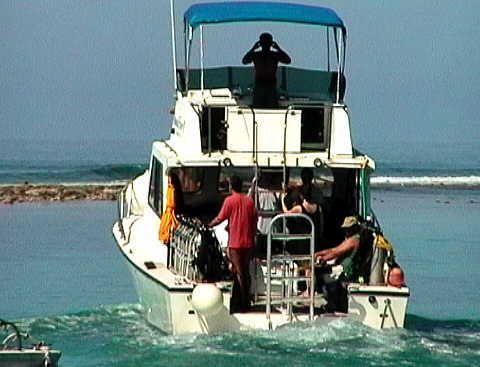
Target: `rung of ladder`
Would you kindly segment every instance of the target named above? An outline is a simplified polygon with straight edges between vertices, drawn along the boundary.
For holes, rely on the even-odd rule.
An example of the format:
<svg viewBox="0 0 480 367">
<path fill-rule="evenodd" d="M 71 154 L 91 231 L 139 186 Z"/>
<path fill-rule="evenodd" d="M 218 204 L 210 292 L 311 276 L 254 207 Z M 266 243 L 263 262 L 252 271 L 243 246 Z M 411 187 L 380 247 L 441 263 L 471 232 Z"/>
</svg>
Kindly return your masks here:
<svg viewBox="0 0 480 367">
<path fill-rule="evenodd" d="M 286 240 L 284 241 L 301 240 L 313 238 L 311 234 L 292 234 L 276 233 L 272 233 L 271 236 L 272 240 Z"/>
<path fill-rule="evenodd" d="M 271 304 L 283 304 L 288 302 L 292 303 L 293 302 L 304 302 L 306 306 L 308 304 L 309 304 L 311 300 L 310 296 L 305 296 L 297 295 L 299 296 L 283 297 L 272 297 L 271 302 Z M 320 305 L 325 302 L 324 299 L 318 296 L 314 296 L 314 305 Z M 266 303 L 266 299 L 261 298 L 263 299 L 256 300 L 255 305 L 265 305 Z"/>
<path fill-rule="evenodd" d="M 274 262 L 293 261 L 307 260 L 311 260 L 312 256 L 308 254 L 303 254 L 305 255 L 272 255 L 271 257 L 271 261 Z"/>
<path fill-rule="evenodd" d="M 258 210 L 257 212 L 259 217 L 273 217 L 278 214 L 282 212 L 274 210 Z"/>
<path fill-rule="evenodd" d="M 295 280 L 311 280 L 311 276 L 289 276 L 275 275 L 271 275 L 271 279 L 273 280 L 282 279 L 286 281 Z"/>
</svg>

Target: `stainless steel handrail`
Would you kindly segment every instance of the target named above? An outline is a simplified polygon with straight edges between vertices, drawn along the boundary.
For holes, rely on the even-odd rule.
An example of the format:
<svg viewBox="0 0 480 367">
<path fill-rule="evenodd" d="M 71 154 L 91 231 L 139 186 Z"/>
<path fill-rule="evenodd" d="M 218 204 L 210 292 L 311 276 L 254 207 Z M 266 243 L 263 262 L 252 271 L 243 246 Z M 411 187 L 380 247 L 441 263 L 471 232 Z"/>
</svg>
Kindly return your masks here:
<svg viewBox="0 0 480 367">
<path fill-rule="evenodd" d="M 309 318 L 313 321 L 314 311 L 314 291 L 315 287 L 314 264 L 314 243 L 315 229 L 314 224 L 311 218 L 305 214 L 289 213 L 283 213 L 275 216 L 271 221 L 268 228 L 267 243 L 267 285 L 266 316 L 270 330 L 272 327 L 271 315 L 272 293 L 272 289 L 271 285 L 272 279 L 272 261 L 278 261 L 282 262 L 282 276 L 276 279 L 281 279 L 282 285 L 286 281 L 291 282 L 292 277 L 288 272 L 284 270 L 287 265 L 293 264 L 293 261 L 301 259 L 310 260 L 311 273 L 310 274 L 310 283 Z M 283 253 L 278 259 L 272 258 L 271 249 L 272 238 L 278 237 L 285 242 L 292 241 L 310 239 L 310 254 L 300 255 L 291 255 Z M 286 233 L 285 225 L 283 233 L 273 233 L 274 223 L 278 220 L 287 220 L 290 218 L 303 218 L 309 222 L 311 227 L 311 233 L 297 234 L 294 235 Z M 287 313 L 290 320 L 292 319 L 293 299 L 291 295 L 291 283 L 287 288 L 287 296 L 285 297 L 283 290 L 281 295 L 280 300 L 287 305 Z"/>
</svg>

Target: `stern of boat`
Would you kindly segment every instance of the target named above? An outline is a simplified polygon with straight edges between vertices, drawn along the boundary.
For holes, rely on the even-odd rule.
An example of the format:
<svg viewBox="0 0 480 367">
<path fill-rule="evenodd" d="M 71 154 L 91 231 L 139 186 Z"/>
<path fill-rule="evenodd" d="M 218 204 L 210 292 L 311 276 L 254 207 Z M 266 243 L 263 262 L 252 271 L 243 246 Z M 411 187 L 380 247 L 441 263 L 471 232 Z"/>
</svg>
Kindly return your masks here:
<svg viewBox="0 0 480 367">
<path fill-rule="evenodd" d="M 404 327 L 404 323 L 407 309 L 408 300 L 410 293 L 409 288 L 405 286 L 399 288 L 390 286 L 377 285 L 349 284 L 347 289 L 348 293 L 348 313 L 357 317 L 362 323 L 373 328 L 379 329 Z"/>
</svg>

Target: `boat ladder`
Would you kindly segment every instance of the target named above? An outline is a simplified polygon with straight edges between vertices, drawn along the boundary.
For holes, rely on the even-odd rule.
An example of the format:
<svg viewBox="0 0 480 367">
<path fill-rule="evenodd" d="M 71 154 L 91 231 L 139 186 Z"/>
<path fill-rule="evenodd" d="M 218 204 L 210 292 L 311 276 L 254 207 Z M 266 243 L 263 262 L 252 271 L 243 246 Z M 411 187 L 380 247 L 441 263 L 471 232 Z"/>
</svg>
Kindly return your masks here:
<svg viewBox="0 0 480 367">
<path fill-rule="evenodd" d="M 306 305 L 309 309 L 309 319 L 313 321 L 314 313 L 314 291 L 315 287 L 314 264 L 314 235 L 315 229 L 312 220 L 305 214 L 283 213 L 275 216 L 271 221 L 268 228 L 267 247 L 267 258 L 266 263 L 267 267 L 266 278 L 267 276 L 266 299 L 266 316 L 269 328 L 272 329 L 272 322 L 271 317 L 272 305 L 279 305 L 285 312 L 289 321 L 293 321 L 295 314 L 295 304 L 299 302 L 304 306 L 296 309 L 305 310 Z M 310 225 L 311 231 L 307 233 L 295 234 L 289 233 L 286 223 L 290 220 L 306 220 Z M 286 251 L 286 244 L 294 242 L 309 241 L 310 245 L 310 251 L 306 254 L 291 254 Z M 310 289 L 309 296 L 295 295 L 293 287 L 294 282 L 303 281 L 307 281 L 307 285 Z M 272 241 L 276 241 L 281 242 L 283 251 L 279 254 L 272 254 Z M 298 275 L 296 272 L 300 264 L 307 264 L 307 267 L 310 271 L 308 275 Z M 272 282 L 281 283 L 280 291 L 273 292 Z M 283 230 L 280 232 L 272 230 L 280 226 L 275 226 L 275 222 L 281 222 Z"/>
</svg>

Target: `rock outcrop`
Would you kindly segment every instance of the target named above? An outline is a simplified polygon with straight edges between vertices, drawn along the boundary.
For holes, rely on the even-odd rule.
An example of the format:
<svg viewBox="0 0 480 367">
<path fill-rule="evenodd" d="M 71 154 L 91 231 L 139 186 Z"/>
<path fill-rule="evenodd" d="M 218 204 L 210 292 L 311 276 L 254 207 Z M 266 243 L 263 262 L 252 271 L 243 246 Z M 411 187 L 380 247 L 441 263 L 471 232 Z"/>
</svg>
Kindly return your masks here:
<svg viewBox="0 0 480 367">
<path fill-rule="evenodd" d="M 83 200 L 87 201 L 102 200 L 107 200 L 111 201 L 116 200 L 118 194 L 123 186 L 119 185 L 56 185 L 25 184 L 19 185 L 0 186 L 0 204 L 9 204 L 29 202 L 43 202 L 66 201 Z"/>
</svg>

